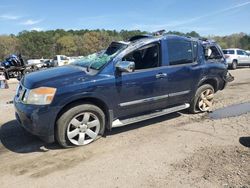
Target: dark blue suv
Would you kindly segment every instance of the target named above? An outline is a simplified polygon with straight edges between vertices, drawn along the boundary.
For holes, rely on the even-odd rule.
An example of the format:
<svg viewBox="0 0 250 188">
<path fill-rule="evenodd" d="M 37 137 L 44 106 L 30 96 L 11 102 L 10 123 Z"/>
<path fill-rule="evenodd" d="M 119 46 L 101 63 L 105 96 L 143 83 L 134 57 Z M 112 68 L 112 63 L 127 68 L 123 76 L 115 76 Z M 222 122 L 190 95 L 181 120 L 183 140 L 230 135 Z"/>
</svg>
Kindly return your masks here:
<svg viewBox="0 0 250 188">
<path fill-rule="evenodd" d="M 185 109 L 193 113 L 209 111 L 213 103 L 214 93 L 223 89 L 230 78 L 227 71 L 227 65 L 221 49 L 215 42 L 172 35 L 152 36 L 148 35 L 134 36 L 127 42 L 112 42 L 106 50 L 87 56 L 69 65 L 28 74 L 20 82 L 14 101 L 17 119 L 24 128 L 48 142 L 56 141 L 65 148 L 76 145 L 85 145 L 92 142 L 107 129 L 126 125 Z"/>
</svg>

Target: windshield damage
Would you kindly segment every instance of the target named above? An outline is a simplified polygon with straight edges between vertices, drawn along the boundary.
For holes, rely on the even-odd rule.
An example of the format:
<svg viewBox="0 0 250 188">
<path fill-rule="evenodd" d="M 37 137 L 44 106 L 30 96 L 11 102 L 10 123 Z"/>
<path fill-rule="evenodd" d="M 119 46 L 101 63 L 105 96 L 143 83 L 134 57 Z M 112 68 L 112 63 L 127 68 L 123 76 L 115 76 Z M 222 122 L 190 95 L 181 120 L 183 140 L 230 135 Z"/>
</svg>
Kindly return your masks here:
<svg viewBox="0 0 250 188">
<path fill-rule="evenodd" d="M 85 56 L 78 60 L 72 63 L 72 65 L 80 66 L 82 67 L 86 67 L 87 69 L 88 72 L 90 68 L 92 69 L 99 70 L 106 64 L 114 58 L 119 52 L 127 47 L 128 46 L 124 43 L 120 42 L 112 42 L 108 48 L 99 52 Z"/>
</svg>

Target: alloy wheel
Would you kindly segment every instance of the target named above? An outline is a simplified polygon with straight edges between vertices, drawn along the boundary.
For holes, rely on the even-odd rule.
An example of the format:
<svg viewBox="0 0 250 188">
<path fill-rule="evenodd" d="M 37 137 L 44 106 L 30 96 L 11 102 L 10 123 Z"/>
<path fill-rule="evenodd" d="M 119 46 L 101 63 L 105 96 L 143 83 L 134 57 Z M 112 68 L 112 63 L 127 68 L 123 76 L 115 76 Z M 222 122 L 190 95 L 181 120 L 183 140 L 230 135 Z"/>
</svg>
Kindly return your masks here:
<svg viewBox="0 0 250 188">
<path fill-rule="evenodd" d="M 211 89 L 207 89 L 202 92 L 198 101 L 198 106 L 199 110 L 203 112 L 211 110 L 213 103 L 214 95 L 214 91 Z"/>
<path fill-rule="evenodd" d="M 68 125 L 67 130 L 67 136 L 70 142 L 75 145 L 85 145 L 90 143 L 96 139 L 100 130 L 100 126 L 101 127 L 99 118 L 94 114 L 90 112 L 86 112 L 79 114 L 72 118 L 72 119 Z"/>
</svg>

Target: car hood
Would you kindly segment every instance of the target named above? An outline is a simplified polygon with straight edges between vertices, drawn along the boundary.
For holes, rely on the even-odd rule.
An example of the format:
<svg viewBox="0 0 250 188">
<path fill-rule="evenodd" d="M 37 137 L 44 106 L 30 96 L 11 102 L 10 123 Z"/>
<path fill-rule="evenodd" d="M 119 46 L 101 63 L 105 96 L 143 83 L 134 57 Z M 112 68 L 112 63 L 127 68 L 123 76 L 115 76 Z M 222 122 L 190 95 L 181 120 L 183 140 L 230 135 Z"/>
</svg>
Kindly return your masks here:
<svg viewBox="0 0 250 188">
<path fill-rule="evenodd" d="M 35 72 L 25 75 L 23 79 L 21 80 L 21 84 L 25 87 L 29 89 L 31 89 L 44 86 L 49 87 L 53 87 L 57 88 L 65 86 L 67 84 L 73 84 L 78 82 L 82 82 L 86 80 L 90 80 L 88 79 L 93 76 L 86 73 L 84 68 L 76 66 L 69 65 L 67 66 L 57 67 Z"/>
</svg>

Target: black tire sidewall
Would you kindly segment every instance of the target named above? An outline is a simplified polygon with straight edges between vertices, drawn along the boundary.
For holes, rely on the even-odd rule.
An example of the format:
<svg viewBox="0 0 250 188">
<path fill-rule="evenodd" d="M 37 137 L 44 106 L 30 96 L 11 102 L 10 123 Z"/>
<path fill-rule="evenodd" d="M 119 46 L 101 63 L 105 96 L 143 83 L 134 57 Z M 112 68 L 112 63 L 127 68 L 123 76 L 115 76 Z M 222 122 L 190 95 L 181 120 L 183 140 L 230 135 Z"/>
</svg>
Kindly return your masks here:
<svg viewBox="0 0 250 188">
<path fill-rule="evenodd" d="M 105 116 L 103 111 L 98 107 L 94 105 L 90 104 L 79 104 L 81 105 L 76 105 L 70 108 L 63 113 L 59 118 L 56 123 L 56 125 L 55 136 L 58 143 L 65 148 L 77 146 L 71 143 L 67 137 L 67 131 L 68 125 L 73 118 L 74 117 L 78 114 L 85 112 L 90 112 L 97 116 L 100 122 L 101 126 L 98 135 L 102 135 L 104 133 L 105 125 Z"/>
<path fill-rule="evenodd" d="M 232 68 L 234 71 L 237 67 L 237 63 L 238 62 L 234 61 L 232 63 Z"/>
</svg>

